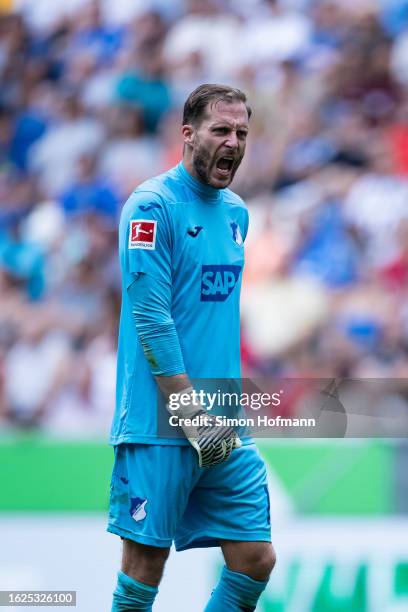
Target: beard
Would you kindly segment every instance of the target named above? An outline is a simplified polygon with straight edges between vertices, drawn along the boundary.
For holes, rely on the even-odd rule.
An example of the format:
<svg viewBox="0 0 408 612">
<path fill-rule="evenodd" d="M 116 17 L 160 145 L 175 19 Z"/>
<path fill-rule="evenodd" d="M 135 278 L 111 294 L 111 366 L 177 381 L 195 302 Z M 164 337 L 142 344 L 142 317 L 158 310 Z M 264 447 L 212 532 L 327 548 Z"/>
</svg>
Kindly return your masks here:
<svg viewBox="0 0 408 612">
<path fill-rule="evenodd" d="M 194 152 L 192 162 L 195 170 L 198 176 L 202 182 L 208 184 L 210 179 L 211 157 L 206 148 L 202 145 L 198 144 Z"/>
<path fill-rule="evenodd" d="M 192 163 L 194 169 L 201 182 L 207 184 L 211 184 L 211 169 L 215 162 L 215 158 L 212 158 L 206 147 L 200 143 L 197 143 L 193 152 Z M 243 155 L 235 161 L 232 167 L 230 177 L 228 184 L 231 183 L 242 160 Z"/>
</svg>

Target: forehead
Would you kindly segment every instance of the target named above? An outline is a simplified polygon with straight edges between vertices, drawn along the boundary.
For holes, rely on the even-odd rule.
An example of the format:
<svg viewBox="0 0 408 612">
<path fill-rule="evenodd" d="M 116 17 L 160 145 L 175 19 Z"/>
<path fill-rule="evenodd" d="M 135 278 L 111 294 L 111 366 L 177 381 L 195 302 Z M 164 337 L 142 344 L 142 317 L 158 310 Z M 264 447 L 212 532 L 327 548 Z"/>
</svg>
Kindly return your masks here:
<svg viewBox="0 0 408 612">
<path fill-rule="evenodd" d="M 203 123 L 207 124 L 222 123 L 227 123 L 236 126 L 248 127 L 248 113 L 245 105 L 243 102 L 239 101 L 228 102 L 223 100 L 218 100 L 208 105 L 206 109 L 206 115 L 203 120 Z"/>
</svg>

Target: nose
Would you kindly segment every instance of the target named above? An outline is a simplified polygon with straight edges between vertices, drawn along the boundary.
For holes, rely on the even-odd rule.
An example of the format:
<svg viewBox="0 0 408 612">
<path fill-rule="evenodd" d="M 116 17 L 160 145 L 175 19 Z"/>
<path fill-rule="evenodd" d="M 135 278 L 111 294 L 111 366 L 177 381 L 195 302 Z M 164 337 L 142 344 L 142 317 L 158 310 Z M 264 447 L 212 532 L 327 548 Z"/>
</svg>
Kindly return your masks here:
<svg viewBox="0 0 408 612">
<path fill-rule="evenodd" d="M 238 147 L 238 139 L 237 135 L 235 131 L 231 131 L 228 135 L 228 137 L 225 143 L 225 145 L 229 148 L 233 149 L 237 149 Z"/>
</svg>

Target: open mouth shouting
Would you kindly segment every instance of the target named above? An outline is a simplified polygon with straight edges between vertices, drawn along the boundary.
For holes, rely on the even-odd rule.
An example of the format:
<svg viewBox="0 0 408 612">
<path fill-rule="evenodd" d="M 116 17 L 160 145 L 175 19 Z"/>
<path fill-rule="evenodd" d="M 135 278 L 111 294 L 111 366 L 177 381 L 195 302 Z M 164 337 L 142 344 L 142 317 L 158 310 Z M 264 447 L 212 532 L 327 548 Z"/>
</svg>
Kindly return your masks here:
<svg viewBox="0 0 408 612">
<path fill-rule="evenodd" d="M 234 164 L 234 157 L 230 156 L 221 156 L 216 162 L 216 168 L 217 174 L 221 177 L 225 178 L 229 177 L 232 171 Z"/>
</svg>

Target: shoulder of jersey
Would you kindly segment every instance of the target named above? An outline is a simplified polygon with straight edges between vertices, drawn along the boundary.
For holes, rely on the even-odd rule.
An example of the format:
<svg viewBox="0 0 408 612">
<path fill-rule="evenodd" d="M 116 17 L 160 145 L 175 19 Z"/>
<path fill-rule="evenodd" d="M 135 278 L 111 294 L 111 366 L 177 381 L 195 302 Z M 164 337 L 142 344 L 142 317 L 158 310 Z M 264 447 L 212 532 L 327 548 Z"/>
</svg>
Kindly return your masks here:
<svg viewBox="0 0 408 612">
<path fill-rule="evenodd" d="M 170 170 L 152 178 L 147 180 L 138 186 L 132 195 L 137 198 L 142 200 L 152 198 L 156 201 L 160 201 L 162 204 L 166 204 L 177 201 L 180 196 L 181 185 L 174 168 L 170 169 Z"/>
<path fill-rule="evenodd" d="M 246 209 L 247 209 L 247 207 L 243 199 L 237 194 L 231 190 L 227 188 L 223 191 L 223 197 L 224 203 L 241 208 Z"/>
</svg>

